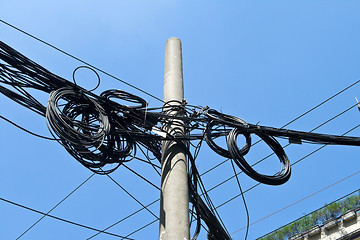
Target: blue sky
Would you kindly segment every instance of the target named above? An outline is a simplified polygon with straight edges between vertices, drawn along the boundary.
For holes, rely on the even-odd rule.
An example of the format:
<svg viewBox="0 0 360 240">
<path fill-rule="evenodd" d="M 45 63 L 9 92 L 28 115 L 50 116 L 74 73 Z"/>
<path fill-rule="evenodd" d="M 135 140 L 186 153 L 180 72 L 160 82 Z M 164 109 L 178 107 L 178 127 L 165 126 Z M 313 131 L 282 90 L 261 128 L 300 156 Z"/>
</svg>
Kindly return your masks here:
<svg viewBox="0 0 360 240">
<path fill-rule="evenodd" d="M 160 98 L 163 96 L 163 74 L 165 41 L 170 37 L 178 37 L 182 40 L 185 96 L 189 104 L 209 106 L 222 112 L 240 117 L 251 123 L 276 127 L 280 127 L 360 79 L 359 1 L 226 1 L 100 1 L 12 1 L 4 0 L 0 12 L 0 18 Z M 0 120 L 1 167 L 0 172 L 0 197 L 46 212 L 90 176 L 91 172 L 77 162 L 57 143 L 36 138 Z M 358 171 L 359 147 L 327 146 L 294 166 L 291 179 L 282 186 L 259 186 L 245 194 L 250 214 L 250 222 L 254 222 L 325 187 Z M 142 207 L 105 176 L 94 176 L 51 213 L 56 216 L 96 228 L 103 229 Z M 358 188 L 360 174 L 354 176 L 306 200 L 251 226 L 248 239 L 254 239 Z M 71 80 L 73 70 L 82 64 L 0 23 L 1 40 L 56 74 Z M 360 84 L 355 86 L 286 127 L 307 132 L 355 104 L 355 96 L 359 96 Z M 46 217 L 20 239 L 86 239 L 96 232 L 51 219 Z M 0 201 L 0 239 L 16 239 L 41 216 Z M 0 114 L 37 133 L 49 136 L 45 119 L 18 105 L 5 97 L 0 95 Z M 160 192 L 124 168 L 120 168 L 111 176 L 145 205 L 159 198 Z M 246 215 L 241 199 L 237 198 L 218 209 L 228 231 L 232 233 L 246 225 Z M 317 132 L 341 135 L 360 123 L 360 112 L 354 108 L 318 129 Z M 148 211 L 142 211 L 108 231 L 125 236 L 155 219 Z M 160 102 L 100 73 L 101 85 L 97 93 L 107 89 L 118 88 L 138 95 L 150 102 L 150 107 L 161 107 Z M 239 193 L 236 181 L 232 179 L 209 193 L 216 207 Z M 210 189 L 233 175 L 230 163 L 222 165 L 203 177 L 206 187 Z M 204 145 L 197 160 L 197 166 L 202 173 L 223 160 Z M 286 151 L 292 163 L 321 146 L 309 144 L 289 146 Z M 128 165 L 159 186 L 160 180 L 149 166 L 134 161 Z M 159 236 L 157 222 L 130 236 L 136 239 L 155 239 Z M 270 150 L 260 144 L 251 149 L 248 159 L 252 164 L 268 155 Z M 258 171 L 272 174 L 279 166 L 278 160 L 270 158 L 257 166 Z M 256 183 L 242 173 L 240 179 L 243 189 L 247 189 Z M 245 230 L 232 234 L 233 239 L 244 239 Z M 91 89 L 94 80 L 86 80 L 78 83 Z M 156 215 L 160 211 L 157 203 L 149 207 Z M 45 105 L 48 96 L 38 93 L 38 97 Z M 95 239 L 117 239 L 102 234 Z M 360 130 L 354 130 L 350 135 L 359 136 Z M 203 233 L 199 239 L 206 239 Z"/>
</svg>

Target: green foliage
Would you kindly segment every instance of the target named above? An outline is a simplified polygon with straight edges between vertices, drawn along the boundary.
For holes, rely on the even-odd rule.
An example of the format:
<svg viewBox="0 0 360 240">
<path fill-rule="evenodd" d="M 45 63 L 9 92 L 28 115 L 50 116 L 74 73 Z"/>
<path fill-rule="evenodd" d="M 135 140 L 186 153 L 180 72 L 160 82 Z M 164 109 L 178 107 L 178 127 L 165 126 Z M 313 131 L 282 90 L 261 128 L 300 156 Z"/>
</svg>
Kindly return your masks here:
<svg viewBox="0 0 360 240">
<path fill-rule="evenodd" d="M 340 217 L 343 214 L 351 210 L 355 209 L 360 208 L 360 190 L 358 193 L 350 196 L 344 199 L 334 203 L 326 205 L 322 208 L 308 215 L 307 215 L 300 219 L 277 230 L 259 239 L 262 240 L 283 240 L 288 238 L 297 234 L 304 233 L 310 230 L 314 226 L 323 224 L 326 221 L 331 219 Z"/>
<path fill-rule="evenodd" d="M 340 203 L 338 202 L 336 202 L 329 205 L 325 205 L 323 209 L 319 210 L 319 220 L 321 223 L 333 218 L 337 218 L 337 217 L 341 216 L 342 211 L 342 207 Z"/>
<path fill-rule="evenodd" d="M 343 201 L 342 204 L 342 214 L 346 213 L 348 211 L 356 208 L 360 206 L 360 193 L 359 191 L 359 195 L 354 195 L 350 196 Z"/>
</svg>

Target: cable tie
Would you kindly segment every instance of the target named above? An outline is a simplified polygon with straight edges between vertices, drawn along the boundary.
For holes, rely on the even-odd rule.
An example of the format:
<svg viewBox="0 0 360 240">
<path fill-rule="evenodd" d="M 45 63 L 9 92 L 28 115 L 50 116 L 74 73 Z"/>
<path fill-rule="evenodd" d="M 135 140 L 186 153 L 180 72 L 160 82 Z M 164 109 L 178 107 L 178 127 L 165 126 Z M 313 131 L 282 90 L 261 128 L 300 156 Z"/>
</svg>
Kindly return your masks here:
<svg viewBox="0 0 360 240">
<path fill-rule="evenodd" d="M 199 115 L 208 110 L 209 108 L 209 106 L 206 106 L 202 108 L 198 113 Z"/>
<path fill-rule="evenodd" d="M 206 106 L 204 107 L 200 110 L 198 111 L 194 111 L 193 116 L 196 117 L 200 116 L 202 113 L 206 112 L 209 108 L 210 107 Z"/>
<path fill-rule="evenodd" d="M 356 96 L 355 98 L 357 102 L 359 112 L 360 110 L 360 104 Z"/>
<path fill-rule="evenodd" d="M 168 137 L 167 136 L 167 133 L 158 128 L 159 127 L 153 126 L 151 130 L 152 132 L 164 138 Z"/>
</svg>

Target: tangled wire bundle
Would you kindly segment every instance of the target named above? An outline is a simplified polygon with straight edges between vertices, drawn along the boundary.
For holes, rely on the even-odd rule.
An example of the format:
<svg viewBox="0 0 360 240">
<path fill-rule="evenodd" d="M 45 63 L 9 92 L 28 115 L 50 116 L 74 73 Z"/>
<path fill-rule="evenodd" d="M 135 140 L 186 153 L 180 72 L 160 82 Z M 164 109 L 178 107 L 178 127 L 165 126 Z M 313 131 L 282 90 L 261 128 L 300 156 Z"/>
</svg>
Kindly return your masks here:
<svg viewBox="0 0 360 240">
<path fill-rule="evenodd" d="M 289 180 L 291 173 L 290 162 L 284 150 L 275 137 L 279 137 L 324 144 L 335 144 L 360 146 L 360 138 L 311 133 L 249 124 L 240 118 L 220 113 L 215 110 L 187 105 L 185 102 L 169 102 L 158 108 L 148 108 L 147 102 L 140 97 L 121 90 L 106 90 L 99 96 L 50 72 L 0 41 L 0 93 L 46 118 L 50 130 L 57 141 L 78 161 L 93 172 L 100 174 L 108 174 L 114 171 L 122 164 L 135 158 L 137 148 L 144 148 L 161 162 L 161 142 L 175 141 L 182 147 L 190 160 L 191 166 L 189 174 L 190 199 L 197 213 L 198 219 L 194 240 L 200 230 L 200 218 L 204 220 L 208 226 L 212 237 L 222 239 L 231 239 L 215 217 L 215 210 L 204 189 L 195 164 L 195 160 L 188 148 L 188 142 L 194 140 L 205 140 L 211 149 L 222 157 L 231 159 L 247 175 L 257 181 L 265 184 L 276 185 L 282 184 Z M 246 161 L 245 156 L 251 150 L 251 134 L 257 135 L 276 155 L 280 161 L 281 167 L 280 171 L 272 175 L 265 175 L 258 172 Z M 39 90 L 49 94 L 49 100 L 46 107 L 42 104 L 30 93 L 29 89 Z M 185 134 L 178 134 L 174 132 L 168 132 L 164 126 L 170 124 L 175 125 L 185 123 Z M 226 137 L 226 149 L 216 144 L 215 140 L 220 137 Z M 244 147 L 239 148 L 236 140 L 241 134 L 245 139 Z M 198 186 L 203 188 L 206 203 L 201 199 L 198 193 Z M 168 114 L 181 111 L 181 114 Z"/>
<path fill-rule="evenodd" d="M 285 183 L 290 178 L 291 170 L 290 163 L 288 158 L 280 144 L 273 136 L 265 134 L 260 131 L 254 132 L 258 136 L 272 149 L 279 159 L 281 163 L 281 170 L 277 173 L 270 176 L 261 174 L 254 170 L 245 159 L 244 156 L 249 152 L 251 145 L 251 133 L 246 129 L 249 129 L 249 125 L 242 119 L 232 116 L 220 113 L 215 110 L 209 110 L 206 115 L 210 119 L 205 131 L 205 139 L 211 149 L 220 155 L 226 158 L 232 159 L 239 168 L 246 174 L 255 180 L 259 182 L 271 185 L 279 185 Z M 227 135 L 227 150 L 217 145 L 214 141 L 214 136 L 216 132 L 218 136 Z M 239 135 L 243 135 L 246 141 L 244 146 L 240 149 L 237 144 L 237 139 Z"/>
</svg>

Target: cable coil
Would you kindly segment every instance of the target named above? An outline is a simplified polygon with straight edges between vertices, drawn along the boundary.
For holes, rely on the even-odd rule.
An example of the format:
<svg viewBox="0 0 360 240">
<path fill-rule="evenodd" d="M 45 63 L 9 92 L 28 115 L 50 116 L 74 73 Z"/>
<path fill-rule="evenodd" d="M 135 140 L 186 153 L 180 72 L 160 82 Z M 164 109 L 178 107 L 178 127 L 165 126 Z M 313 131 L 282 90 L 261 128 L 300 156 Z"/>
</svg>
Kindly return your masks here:
<svg viewBox="0 0 360 240">
<path fill-rule="evenodd" d="M 107 90 L 98 95 L 77 85 L 75 79 L 75 71 L 80 68 L 90 68 L 86 66 L 79 66 L 73 73 L 74 83 L 55 75 L 0 41 L 0 93 L 31 110 L 45 117 L 50 131 L 54 138 L 78 161 L 93 172 L 100 174 L 108 174 L 114 171 L 125 162 L 136 159 L 137 148 L 145 155 L 150 165 L 155 166 L 152 160 L 156 159 L 161 163 L 161 142 L 175 142 L 182 146 L 190 161 L 189 177 L 190 200 L 198 218 L 197 225 L 193 239 L 196 239 L 200 230 L 201 219 L 206 223 L 209 229 L 208 239 L 231 239 L 221 221 L 217 220 L 217 213 L 203 185 L 195 163 L 195 159 L 204 139 L 212 150 L 221 156 L 230 159 L 246 174 L 251 178 L 261 183 L 272 185 L 280 185 L 289 180 L 291 173 L 290 162 L 283 148 L 276 138 L 280 137 L 300 141 L 322 144 L 332 144 L 360 146 L 360 138 L 303 132 L 279 128 L 275 128 L 250 124 L 241 118 L 221 113 L 213 109 L 206 107 L 188 105 L 186 101 L 169 101 L 161 107 L 149 109 L 147 103 L 143 98 L 121 90 L 115 89 Z M 255 170 L 245 159 L 252 145 L 252 134 L 256 135 L 273 151 L 280 161 L 281 167 L 280 171 L 272 175 L 264 175 Z M 31 94 L 32 89 L 50 94 L 46 107 Z M 199 144 L 195 148 L 194 158 L 189 149 L 192 140 L 199 140 Z M 226 138 L 226 148 L 216 143 L 218 138 Z M 245 144 L 240 149 L 237 139 L 242 135 L 245 139 Z M 175 127 L 171 133 L 166 130 L 167 123 Z M 176 130 L 176 126 L 182 127 L 186 124 L 185 133 Z M 94 71 L 99 80 L 95 90 L 100 83 L 100 76 Z M 202 192 L 202 199 L 198 191 Z M 150 152 L 154 158 L 149 157 Z"/>
</svg>

